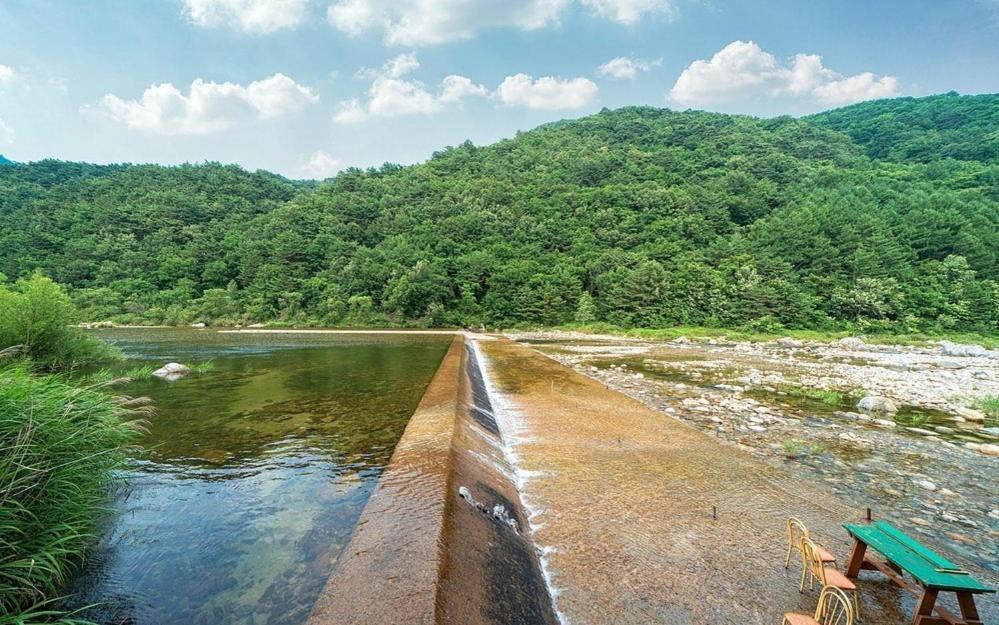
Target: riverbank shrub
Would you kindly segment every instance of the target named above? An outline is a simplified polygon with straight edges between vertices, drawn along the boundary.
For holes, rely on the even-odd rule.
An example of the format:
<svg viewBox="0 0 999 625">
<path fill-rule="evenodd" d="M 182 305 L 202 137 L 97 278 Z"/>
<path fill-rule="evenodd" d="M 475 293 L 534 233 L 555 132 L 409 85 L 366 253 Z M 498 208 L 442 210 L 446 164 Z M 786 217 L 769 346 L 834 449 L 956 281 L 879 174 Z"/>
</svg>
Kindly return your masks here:
<svg viewBox="0 0 999 625">
<path fill-rule="evenodd" d="M 146 400 L 116 398 L 99 384 L 77 386 L 61 375 L 38 375 L 24 362 L 0 367 L 0 625 L 50 622 L 60 619 L 57 602 L 59 589 L 66 583 L 83 553 L 94 542 L 99 522 L 106 509 L 109 490 L 115 483 L 114 470 L 123 461 L 126 448 L 141 425 L 136 420 L 147 407 Z M 66 616 L 61 622 L 74 622 Z"/>
<path fill-rule="evenodd" d="M 4 284 L 4 280 L 0 278 L 0 349 L 21 345 L 21 353 L 38 366 L 49 369 L 72 367 L 110 359 L 116 355 L 113 349 L 101 341 L 89 335 L 82 329 L 71 325 L 78 322 L 78 314 L 71 300 L 63 288 L 44 275 L 37 273 L 10 284 Z"/>
</svg>

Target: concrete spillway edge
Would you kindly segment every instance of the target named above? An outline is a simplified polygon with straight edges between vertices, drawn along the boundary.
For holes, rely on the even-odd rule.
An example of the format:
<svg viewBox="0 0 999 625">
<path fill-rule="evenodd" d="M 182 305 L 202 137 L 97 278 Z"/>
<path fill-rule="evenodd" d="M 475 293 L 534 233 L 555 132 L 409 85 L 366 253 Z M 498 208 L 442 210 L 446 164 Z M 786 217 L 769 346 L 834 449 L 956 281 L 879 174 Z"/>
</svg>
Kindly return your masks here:
<svg viewBox="0 0 999 625">
<path fill-rule="evenodd" d="M 308 621 L 308 625 L 514 625 L 557 625 L 565 621 L 555 612 L 550 576 L 541 553 L 532 542 L 531 512 L 523 503 L 517 483 L 526 477 L 517 473 L 514 454 L 503 438 L 511 429 L 495 422 L 498 413 L 490 398 L 497 396 L 474 342 L 460 334 L 455 337 L 397 445 L 391 459 L 360 516 L 351 539 L 338 558 Z"/>
</svg>

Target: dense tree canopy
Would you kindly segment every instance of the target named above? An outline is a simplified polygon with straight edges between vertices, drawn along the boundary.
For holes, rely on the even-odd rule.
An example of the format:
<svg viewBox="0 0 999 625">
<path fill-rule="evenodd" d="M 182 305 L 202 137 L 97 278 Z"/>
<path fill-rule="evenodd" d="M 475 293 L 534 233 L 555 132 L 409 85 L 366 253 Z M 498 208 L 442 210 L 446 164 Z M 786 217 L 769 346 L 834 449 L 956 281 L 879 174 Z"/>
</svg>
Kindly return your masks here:
<svg viewBox="0 0 999 625">
<path fill-rule="evenodd" d="M 875 101 L 801 119 L 772 119 L 632 107 L 547 125 L 484 148 L 465 143 L 439 152 L 424 164 L 348 171 L 318 185 L 216 164 L 176 167 L 91 165 L 50 161 L 0 167 L 0 271 L 12 279 L 40 270 L 67 286 L 87 319 L 167 323 L 273 321 L 320 324 L 514 325 L 602 321 L 627 326 L 699 325 L 827 328 L 848 326 L 886 330 L 998 330 L 999 319 L 999 96 L 944 96 Z"/>
</svg>

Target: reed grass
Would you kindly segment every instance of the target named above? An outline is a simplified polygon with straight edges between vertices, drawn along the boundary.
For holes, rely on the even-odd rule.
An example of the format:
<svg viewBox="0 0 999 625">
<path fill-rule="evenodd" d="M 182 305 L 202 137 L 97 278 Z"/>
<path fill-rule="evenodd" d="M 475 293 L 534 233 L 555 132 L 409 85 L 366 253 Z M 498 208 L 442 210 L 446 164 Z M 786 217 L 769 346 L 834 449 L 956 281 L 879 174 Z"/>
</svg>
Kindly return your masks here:
<svg viewBox="0 0 999 625">
<path fill-rule="evenodd" d="M 116 483 L 115 470 L 124 459 L 127 449 L 142 426 L 140 419 L 151 410 L 149 399 L 114 397 L 106 386 L 121 379 L 86 382 L 83 386 L 60 375 L 35 375 L 28 363 L 0 366 L 0 625 L 61 622 L 65 624 L 82 622 L 74 616 L 60 612 L 58 594 L 95 538 L 100 520 L 106 512 L 109 493 Z"/>
</svg>

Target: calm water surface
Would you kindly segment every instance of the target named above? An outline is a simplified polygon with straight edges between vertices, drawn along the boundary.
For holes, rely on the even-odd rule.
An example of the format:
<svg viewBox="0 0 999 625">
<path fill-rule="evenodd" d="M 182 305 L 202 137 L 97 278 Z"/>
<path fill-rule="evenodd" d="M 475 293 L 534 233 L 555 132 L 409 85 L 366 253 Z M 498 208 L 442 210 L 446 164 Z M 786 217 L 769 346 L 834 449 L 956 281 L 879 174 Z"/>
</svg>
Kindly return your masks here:
<svg viewBox="0 0 999 625">
<path fill-rule="evenodd" d="M 123 348 L 131 365 L 213 361 L 213 370 L 170 383 L 153 379 L 134 382 L 118 390 L 127 395 L 150 395 L 158 410 L 124 472 L 128 484 L 119 494 L 102 540 L 69 590 L 73 606 L 101 603 L 83 615 L 102 623 L 149 625 L 301 624 L 305 620 L 328 575 L 331 562 L 346 543 L 366 501 L 451 340 L 447 336 L 325 335 L 241 335 L 189 330 L 113 330 L 100 333 Z"/>
</svg>

